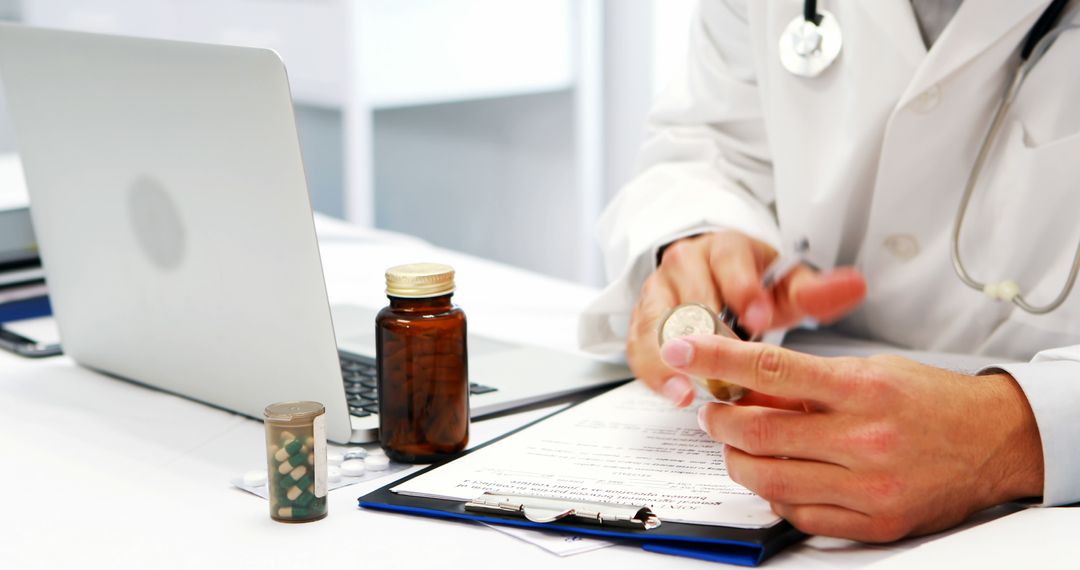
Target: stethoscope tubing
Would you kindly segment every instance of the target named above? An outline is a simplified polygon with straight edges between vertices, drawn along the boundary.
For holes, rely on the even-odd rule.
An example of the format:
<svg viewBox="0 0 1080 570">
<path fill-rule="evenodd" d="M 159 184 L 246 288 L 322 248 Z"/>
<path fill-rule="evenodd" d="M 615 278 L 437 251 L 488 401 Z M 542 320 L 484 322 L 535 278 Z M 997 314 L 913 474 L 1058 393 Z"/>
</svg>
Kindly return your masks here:
<svg viewBox="0 0 1080 570">
<path fill-rule="evenodd" d="M 962 263 L 959 250 L 961 230 L 973 193 L 994 143 L 999 137 L 1001 129 L 1024 80 L 1031 69 L 1056 37 L 1049 35 L 1068 0 L 1056 1 L 1039 18 L 1029 34 L 1020 53 L 1021 62 L 1017 67 L 1009 87 L 998 106 L 969 174 L 953 226 L 951 256 L 953 267 L 960 280 L 970 287 L 994 297 L 994 284 L 983 283 L 973 278 Z M 1080 273 L 1080 243 L 1078 243 L 1069 273 L 1062 289 L 1054 299 L 1045 305 L 1033 305 L 1026 300 L 1017 287 L 1016 292 L 1001 299 L 1011 302 L 1022 310 L 1035 315 L 1047 314 L 1062 305 L 1071 292 Z M 1047 45 L 1039 46 L 1046 39 Z M 1042 49 L 1037 54 L 1035 49 Z M 1034 54 L 1036 59 L 1029 59 Z"/>
</svg>

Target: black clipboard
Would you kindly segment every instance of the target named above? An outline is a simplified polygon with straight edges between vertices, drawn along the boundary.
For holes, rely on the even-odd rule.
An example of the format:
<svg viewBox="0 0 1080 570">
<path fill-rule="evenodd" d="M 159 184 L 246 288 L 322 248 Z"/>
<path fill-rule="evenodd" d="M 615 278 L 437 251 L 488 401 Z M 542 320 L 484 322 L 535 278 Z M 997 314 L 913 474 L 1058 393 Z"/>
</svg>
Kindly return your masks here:
<svg viewBox="0 0 1080 570">
<path fill-rule="evenodd" d="M 358 498 L 359 506 L 363 508 L 447 519 L 464 520 L 578 534 L 638 543 L 647 551 L 746 566 L 757 566 L 786 547 L 807 537 L 784 520 L 771 527 L 759 529 L 750 529 L 668 522 L 663 522 L 660 527 L 649 530 L 596 525 L 565 520 L 549 523 L 536 523 L 511 514 L 479 513 L 465 510 L 465 503 L 460 501 L 418 497 L 393 493 L 391 489 L 413 478 L 438 468 L 453 461 L 449 460 L 429 467 Z M 488 442 L 466 453 L 470 453 L 546 420 L 556 414 L 551 414 Z"/>
</svg>

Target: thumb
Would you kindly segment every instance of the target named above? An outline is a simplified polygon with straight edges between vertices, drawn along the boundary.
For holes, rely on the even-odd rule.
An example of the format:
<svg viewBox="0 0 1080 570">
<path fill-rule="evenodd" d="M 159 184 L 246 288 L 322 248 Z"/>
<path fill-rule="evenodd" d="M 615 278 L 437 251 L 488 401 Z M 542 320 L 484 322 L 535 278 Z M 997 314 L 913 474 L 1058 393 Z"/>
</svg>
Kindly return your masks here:
<svg viewBox="0 0 1080 570">
<path fill-rule="evenodd" d="M 804 266 L 792 272 L 782 285 L 783 290 L 779 300 L 790 307 L 794 314 L 812 317 L 820 322 L 827 323 L 838 319 L 852 310 L 866 297 L 866 280 L 857 269 L 850 267 L 837 268 L 828 272 L 818 272 Z"/>
</svg>

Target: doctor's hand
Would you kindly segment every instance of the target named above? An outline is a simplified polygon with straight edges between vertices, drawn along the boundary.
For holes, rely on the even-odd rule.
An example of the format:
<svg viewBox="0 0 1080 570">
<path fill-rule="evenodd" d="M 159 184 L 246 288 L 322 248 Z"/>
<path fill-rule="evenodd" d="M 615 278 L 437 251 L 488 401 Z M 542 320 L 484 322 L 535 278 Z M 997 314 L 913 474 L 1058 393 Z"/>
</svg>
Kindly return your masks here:
<svg viewBox="0 0 1080 570">
<path fill-rule="evenodd" d="M 864 358 L 820 358 L 772 346 L 731 340 L 719 336 L 697 337 L 668 341 L 661 352 L 666 362 L 684 373 L 726 379 L 772 398 L 770 406 L 707 404 L 699 410 L 699 424 L 713 438 L 724 443 L 729 474 L 733 479 L 768 500 L 774 511 L 804 532 L 874 542 L 884 542 L 952 527 L 979 510 L 1015 499 L 1042 495 L 1043 465 L 1040 437 L 1030 406 L 1016 382 L 1007 374 L 968 376 L 892 356 Z"/>
<path fill-rule="evenodd" d="M 777 254 L 769 245 L 734 231 L 720 231 L 678 240 L 665 248 L 659 267 L 645 282 L 632 315 L 627 345 L 628 362 L 635 376 L 679 406 L 686 406 L 693 400 L 694 386 L 687 376 L 668 367 L 660 358 L 657 336 L 660 319 L 671 309 L 683 303 L 701 303 L 716 311 L 726 304 L 734 311 L 743 327 L 756 334 L 770 329 L 793 326 L 809 316 L 825 324 L 840 318 L 861 302 L 865 294 L 866 284 L 861 274 L 853 268 L 839 268 L 827 273 L 819 273 L 805 266 L 797 268 L 767 292 L 761 285 L 762 274 Z"/>
</svg>

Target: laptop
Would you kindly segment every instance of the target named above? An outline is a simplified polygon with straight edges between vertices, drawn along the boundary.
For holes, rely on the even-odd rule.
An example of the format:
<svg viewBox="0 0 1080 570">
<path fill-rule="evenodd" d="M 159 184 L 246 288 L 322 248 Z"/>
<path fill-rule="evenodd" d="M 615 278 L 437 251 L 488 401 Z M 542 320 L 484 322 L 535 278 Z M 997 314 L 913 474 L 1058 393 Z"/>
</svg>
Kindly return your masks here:
<svg viewBox="0 0 1080 570">
<path fill-rule="evenodd" d="M 272 50 L 124 37 L 4 25 L 0 27 L 0 68 L 32 204 L 31 212 L 65 352 L 83 366 L 257 418 L 269 402 L 312 399 L 326 405 L 328 438 L 337 442 L 364 442 L 376 439 L 378 422 L 373 361 L 374 312 L 359 307 L 329 307 L 285 67 Z M 628 379 L 628 369 L 567 353 L 470 337 L 471 410 L 478 417 Z"/>
</svg>

